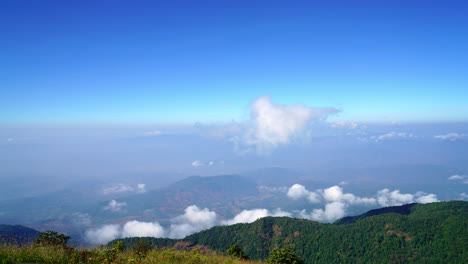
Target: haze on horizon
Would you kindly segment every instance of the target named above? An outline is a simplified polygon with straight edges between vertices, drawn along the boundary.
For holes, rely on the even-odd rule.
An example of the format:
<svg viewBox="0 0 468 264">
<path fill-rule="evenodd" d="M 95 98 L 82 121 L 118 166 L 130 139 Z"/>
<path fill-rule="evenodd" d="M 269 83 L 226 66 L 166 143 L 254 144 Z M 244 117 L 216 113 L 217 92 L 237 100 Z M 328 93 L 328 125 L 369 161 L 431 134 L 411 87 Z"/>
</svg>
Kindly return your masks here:
<svg viewBox="0 0 468 264">
<path fill-rule="evenodd" d="M 3 40 L 0 45 L 0 204 L 21 209 L 29 198 L 50 202 L 57 193 L 71 190 L 89 198 L 86 204 L 73 205 L 47 220 L 71 217 L 80 223 L 79 233 L 88 232 L 88 238 L 100 236 L 87 231 L 104 229 L 115 237 L 138 233 L 179 237 L 213 225 L 249 221 L 259 216 L 284 215 L 329 222 L 343 216 L 376 207 L 412 202 L 427 202 L 468 198 L 468 31 L 467 4 L 463 1 L 375 1 L 310 3 L 305 1 L 198 1 L 157 2 L 93 1 L 67 2 L 22 0 L 0 2 L 0 30 Z M 258 192 L 271 194 L 277 200 L 240 207 L 225 212 L 195 204 L 178 208 L 165 215 L 154 213 L 155 208 L 131 208 L 141 199 L 150 199 L 161 190 L 193 175 L 240 175 L 249 179 Z M 0 209 L 0 222 L 9 222 L 22 213 Z M 132 213 L 141 222 L 121 222 Z M 107 220 L 116 222 L 113 226 L 100 226 Z M 200 219 L 208 220 L 206 226 L 197 224 Z M 46 218 L 25 224 L 33 226 Z"/>
</svg>

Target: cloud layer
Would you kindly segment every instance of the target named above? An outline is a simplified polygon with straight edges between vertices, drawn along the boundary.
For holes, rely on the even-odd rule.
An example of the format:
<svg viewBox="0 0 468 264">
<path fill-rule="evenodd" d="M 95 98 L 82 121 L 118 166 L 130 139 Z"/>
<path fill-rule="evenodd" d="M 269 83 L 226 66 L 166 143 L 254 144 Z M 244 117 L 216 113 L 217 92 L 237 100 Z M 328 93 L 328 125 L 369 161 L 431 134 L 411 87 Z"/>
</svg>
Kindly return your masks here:
<svg viewBox="0 0 468 264">
<path fill-rule="evenodd" d="M 417 202 L 418 203 L 426 203 L 437 202 L 438 200 L 435 194 L 427 194 L 423 192 L 418 192 L 415 194 L 404 194 L 397 190 L 391 191 L 388 189 L 382 189 L 373 197 L 360 197 L 350 193 L 344 193 L 342 187 L 337 185 L 324 189 L 319 189 L 315 191 L 310 191 L 305 188 L 305 186 L 298 184 L 294 184 L 289 189 L 287 193 L 288 197 L 294 200 L 302 199 L 306 199 L 312 203 L 325 203 L 325 209 L 315 209 L 308 213 L 304 210 L 299 212 L 299 217 L 322 222 L 332 222 L 345 216 L 346 210 L 350 205 L 369 205 L 390 206 L 394 206 Z"/>
<path fill-rule="evenodd" d="M 231 219 L 221 221 L 215 212 L 211 211 L 207 208 L 201 209 L 195 205 L 191 205 L 186 208 L 183 214 L 172 219 L 171 224 L 166 230 L 157 222 L 140 222 L 135 220 L 127 222 L 123 226 L 115 224 L 104 225 L 96 229 L 91 229 L 86 232 L 86 239 L 90 242 L 96 244 L 103 244 L 117 238 L 134 237 L 166 237 L 178 239 L 199 231 L 210 228 L 216 225 L 230 225 L 240 223 L 250 223 L 260 218 L 268 216 L 292 216 L 292 214 L 278 209 L 271 211 L 264 209 L 260 209 L 244 210 Z"/>
</svg>

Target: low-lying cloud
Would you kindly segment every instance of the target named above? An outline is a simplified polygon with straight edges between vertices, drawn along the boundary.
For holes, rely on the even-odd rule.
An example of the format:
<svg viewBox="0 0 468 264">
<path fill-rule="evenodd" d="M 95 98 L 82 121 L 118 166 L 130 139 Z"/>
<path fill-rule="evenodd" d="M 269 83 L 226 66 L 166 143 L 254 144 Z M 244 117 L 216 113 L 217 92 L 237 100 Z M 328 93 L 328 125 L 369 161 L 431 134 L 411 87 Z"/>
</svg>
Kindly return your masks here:
<svg viewBox="0 0 468 264">
<path fill-rule="evenodd" d="M 118 202 L 115 200 L 111 200 L 108 205 L 103 208 L 104 210 L 108 210 L 114 212 L 119 212 L 123 210 L 127 205 L 125 202 Z"/>
<path fill-rule="evenodd" d="M 262 209 L 244 210 L 233 218 L 228 220 L 222 221 L 223 226 L 224 225 L 231 225 L 239 223 L 251 223 L 258 219 L 269 216 L 273 216 L 277 217 L 282 216 L 286 216 L 291 217 L 292 215 L 291 213 L 283 211 L 279 208 L 275 210 L 274 209 L 271 213 L 270 211 L 266 209 Z"/>
<path fill-rule="evenodd" d="M 377 192 L 376 196 L 370 197 L 360 197 L 350 193 L 344 193 L 342 187 L 337 185 L 324 189 L 319 189 L 315 191 L 306 190 L 305 186 L 298 184 L 294 184 L 289 189 L 287 193 L 288 197 L 294 200 L 302 199 L 306 199 L 312 203 L 325 203 L 325 209 L 315 209 L 308 213 L 304 209 L 299 213 L 299 217 L 322 222 L 332 222 L 343 217 L 346 213 L 346 209 L 351 205 L 363 205 L 396 206 L 414 202 L 421 203 L 429 203 L 438 201 L 436 194 L 427 194 L 423 192 L 418 192 L 415 194 L 404 194 L 397 190 L 391 191 L 388 189 L 383 189 Z"/>
<path fill-rule="evenodd" d="M 86 239 L 90 242 L 96 244 L 103 244 L 117 238 L 134 237 L 167 237 L 176 239 L 183 238 L 193 233 L 210 228 L 216 225 L 230 225 L 240 223 L 250 223 L 260 218 L 268 216 L 292 216 L 292 214 L 278 209 L 270 211 L 266 209 L 260 209 L 244 210 L 240 213 L 231 219 L 225 220 L 221 220 L 216 213 L 206 208 L 201 209 L 195 205 L 192 205 L 187 207 L 182 215 L 173 218 L 169 227 L 165 229 L 157 222 L 141 222 L 136 220 L 127 222 L 123 226 L 115 224 L 105 225 L 96 229 L 91 229 L 86 232 Z"/>
<path fill-rule="evenodd" d="M 182 238 L 189 234 L 197 232 L 211 227 L 215 225 L 217 221 L 217 216 L 215 212 L 211 211 L 207 208 L 201 209 L 196 206 L 197 205 L 193 205 L 186 208 L 184 214 L 177 217 L 171 220 L 172 224 L 171 223 L 170 230 L 168 236 L 171 238 Z"/>
</svg>

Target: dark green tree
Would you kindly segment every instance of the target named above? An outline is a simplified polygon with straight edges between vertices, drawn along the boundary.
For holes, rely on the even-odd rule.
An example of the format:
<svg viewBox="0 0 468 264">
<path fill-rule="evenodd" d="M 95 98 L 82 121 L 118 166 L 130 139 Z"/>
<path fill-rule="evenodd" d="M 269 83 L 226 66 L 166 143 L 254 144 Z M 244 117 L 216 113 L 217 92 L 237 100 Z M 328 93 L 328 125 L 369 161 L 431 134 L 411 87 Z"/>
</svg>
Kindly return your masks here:
<svg viewBox="0 0 468 264">
<path fill-rule="evenodd" d="M 241 259 L 248 260 L 249 258 L 241 249 L 237 244 L 235 244 L 230 247 L 230 248 L 226 250 L 226 254 L 229 256 Z"/>
<path fill-rule="evenodd" d="M 270 263 L 281 264 L 303 264 L 303 261 L 293 252 L 291 247 L 290 246 L 286 246 L 280 249 L 274 249 L 270 252 L 270 256 L 268 260 Z"/>
<path fill-rule="evenodd" d="M 68 245 L 68 240 L 71 238 L 68 236 L 63 235 L 65 234 L 60 234 L 56 232 L 50 230 L 46 230 L 48 231 L 42 232 L 40 233 L 38 237 L 34 240 L 34 244 L 38 245 L 47 246 L 53 246 L 62 247 L 66 248 Z"/>
</svg>

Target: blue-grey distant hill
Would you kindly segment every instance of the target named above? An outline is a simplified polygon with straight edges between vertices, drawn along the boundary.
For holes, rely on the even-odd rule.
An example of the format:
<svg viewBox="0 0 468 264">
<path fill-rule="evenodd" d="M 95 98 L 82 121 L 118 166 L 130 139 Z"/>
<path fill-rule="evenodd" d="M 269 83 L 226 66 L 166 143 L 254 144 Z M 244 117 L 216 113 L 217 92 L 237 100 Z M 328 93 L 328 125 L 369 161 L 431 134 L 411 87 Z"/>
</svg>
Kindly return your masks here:
<svg viewBox="0 0 468 264">
<path fill-rule="evenodd" d="M 40 232 L 34 229 L 30 228 L 20 225 L 8 225 L 0 224 L 0 240 L 1 242 L 12 243 L 20 245 L 31 243 L 38 236 Z"/>
</svg>

